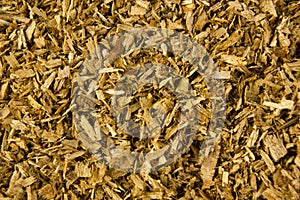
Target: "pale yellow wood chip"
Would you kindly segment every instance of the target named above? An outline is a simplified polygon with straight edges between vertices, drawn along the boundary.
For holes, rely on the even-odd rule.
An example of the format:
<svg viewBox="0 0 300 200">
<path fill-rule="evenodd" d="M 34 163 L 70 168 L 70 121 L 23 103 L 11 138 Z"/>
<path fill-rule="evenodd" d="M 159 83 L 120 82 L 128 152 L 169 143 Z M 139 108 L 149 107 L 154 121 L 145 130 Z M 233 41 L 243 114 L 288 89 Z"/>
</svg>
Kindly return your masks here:
<svg viewBox="0 0 300 200">
<path fill-rule="evenodd" d="M 145 194 L 143 195 L 145 198 L 149 197 L 147 198 L 154 199 L 163 199 L 163 192 L 145 192 Z"/>
<path fill-rule="evenodd" d="M 184 29 L 184 25 L 178 20 L 174 22 L 172 20 L 168 19 L 167 20 L 167 28 L 172 29 L 170 30 L 180 29 Z"/>
<path fill-rule="evenodd" d="M 62 65 L 62 60 L 60 59 L 53 59 L 45 63 L 42 63 L 48 68 L 54 68 Z"/>
<path fill-rule="evenodd" d="M 272 173 L 275 172 L 276 169 L 272 161 L 268 155 L 262 150 L 261 149 L 260 153 L 262 157 L 262 158 L 266 164 L 268 168 Z"/>
<path fill-rule="evenodd" d="M 134 182 L 135 187 L 136 187 L 142 190 L 144 189 L 145 185 L 144 181 L 140 178 L 140 176 L 136 174 L 131 174 L 133 175 L 130 175 L 131 180 Z"/>
<path fill-rule="evenodd" d="M 183 0 L 181 4 L 182 5 L 186 5 L 193 4 L 193 0 Z"/>
<path fill-rule="evenodd" d="M 16 78 L 27 78 L 34 77 L 35 75 L 35 71 L 32 69 L 20 69 L 11 74 L 11 77 Z"/>
<path fill-rule="evenodd" d="M 30 22 L 30 19 L 22 16 L 17 15 L 13 15 L 12 17 L 11 15 L 12 19 L 14 19 L 18 21 L 26 23 L 26 24 Z"/>
<path fill-rule="evenodd" d="M 56 76 L 56 71 L 53 71 L 50 76 L 46 79 L 44 83 L 41 87 L 42 90 L 48 89 L 54 80 Z"/>
<path fill-rule="evenodd" d="M 105 92 L 105 93 L 113 95 L 121 95 L 125 94 L 125 91 L 123 90 L 119 90 L 109 89 L 103 92 Z"/>
<path fill-rule="evenodd" d="M 233 8 L 239 11 L 241 11 L 243 8 L 241 3 L 237 1 L 230 1 L 229 3 L 228 1 L 229 8 Z"/>
<path fill-rule="evenodd" d="M 0 25 L 5 26 L 3 25 L 7 26 L 10 26 L 11 24 L 11 23 L 2 19 L 0 19 Z"/>
<path fill-rule="evenodd" d="M 220 150 L 220 146 L 217 146 L 213 152 L 211 153 L 203 160 L 202 165 L 200 171 L 200 175 L 203 181 L 203 185 L 202 188 L 204 189 L 208 188 L 214 184 L 213 178 L 215 173 L 215 169 L 219 156 Z"/>
<path fill-rule="evenodd" d="M 292 109 L 294 106 L 294 101 L 290 100 L 283 99 L 280 103 L 275 103 L 267 101 L 265 101 L 264 100 L 263 105 L 273 108 L 280 109 L 287 109 L 292 110 Z"/>
<path fill-rule="evenodd" d="M 32 22 L 28 27 L 25 32 L 26 36 L 28 40 L 31 40 L 34 32 L 35 31 L 36 23 L 37 22 L 33 21 Z"/>
<path fill-rule="evenodd" d="M 19 120 L 12 120 L 10 125 L 12 125 L 10 126 L 16 130 L 19 130 L 24 131 L 28 130 L 27 126 L 22 122 Z"/>
<path fill-rule="evenodd" d="M 4 56 L 5 59 L 12 68 L 15 68 L 19 66 L 19 63 L 16 58 L 14 54 L 12 53 L 11 52 L 9 56 Z"/>
<path fill-rule="evenodd" d="M 6 97 L 9 84 L 10 83 L 6 82 L 2 84 L 1 87 L 0 95 L 0 99 L 4 99 Z"/>
<path fill-rule="evenodd" d="M 30 94 L 28 97 L 27 97 L 30 104 L 30 105 L 36 109 L 39 109 L 44 107 L 36 101 Z"/>
<path fill-rule="evenodd" d="M 45 37 L 38 37 L 40 38 L 35 38 L 34 41 L 35 45 L 36 43 L 37 48 L 41 48 L 45 47 L 46 43 L 45 39 L 43 38 Z"/>
<path fill-rule="evenodd" d="M 198 16 L 197 20 L 194 25 L 195 30 L 197 30 L 201 31 L 204 26 L 209 22 L 208 19 L 206 12 L 203 10 L 201 14 Z"/>
<path fill-rule="evenodd" d="M 54 142 L 61 138 L 61 136 L 57 134 L 56 134 L 53 132 L 43 131 L 42 135 L 41 136 L 42 138 L 49 142 Z"/>
<path fill-rule="evenodd" d="M 6 105 L 4 108 L 0 109 L 0 119 L 2 120 L 6 118 L 10 113 L 10 110 L 8 106 Z"/>
<path fill-rule="evenodd" d="M 255 127 L 254 125 L 254 129 L 251 133 L 249 139 L 248 137 L 247 146 L 249 147 L 253 147 L 258 138 L 259 134 L 259 130 L 256 125 Z"/>
<path fill-rule="evenodd" d="M 88 168 L 90 167 L 86 164 L 82 163 L 77 163 L 76 166 L 75 170 L 77 174 L 77 177 L 91 177 L 91 168 Z"/>
<path fill-rule="evenodd" d="M 274 200 L 281 199 L 282 195 L 282 193 L 277 190 L 276 190 L 272 188 L 267 188 L 262 194 L 262 196 L 268 200 Z"/>
<path fill-rule="evenodd" d="M 69 66 L 65 66 L 61 71 L 60 67 L 58 70 L 58 74 L 57 79 L 68 78 L 70 77 L 70 67 Z"/>
<path fill-rule="evenodd" d="M 43 19 L 47 19 L 47 15 L 44 11 L 40 9 L 35 6 L 32 8 L 32 11 L 39 16 L 45 18 Z"/>
<path fill-rule="evenodd" d="M 186 13 L 186 18 L 185 16 L 186 22 L 186 26 L 188 30 L 188 31 L 192 31 L 193 26 L 194 22 L 193 12 L 191 11 L 190 11 Z"/>
<path fill-rule="evenodd" d="M 48 184 L 44 186 L 37 192 L 39 192 L 39 196 L 40 195 L 47 199 L 53 199 L 56 195 L 56 194 L 51 184 Z"/>
<path fill-rule="evenodd" d="M 132 15 L 145 15 L 147 11 L 148 10 L 143 7 L 137 6 L 131 6 L 130 13 Z"/>
<path fill-rule="evenodd" d="M 235 66 L 245 66 L 247 65 L 247 61 L 246 63 L 245 58 L 236 56 L 234 55 L 221 55 L 221 61 L 222 61 Z"/>
<path fill-rule="evenodd" d="M 229 172 L 225 171 L 222 173 L 222 186 L 224 187 L 228 184 L 229 178 L 228 180 L 229 174 Z"/>
<path fill-rule="evenodd" d="M 22 187 L 27 187 L 31 185 L 36 182 L 36 178 L 32 176 L 31 177 L 19 179 L 17 182 L 18 185 L 22 185 Z"/>
<path fill-rule="evenodd" d="M 284 145 L 283 144 L 282 140 L 280 140 L 274 135 L 267 135 L 264 140 L 265 145 L 269 148 L 270 152 L 271 155 L 275 162 L 276 162 L 281 158 L 287 154 L 287 151 Z"/>
<path fill-rule="evenodd" d="M 66 155 L 65 158 L 66 160 L 70 160 L 69 161 L 81 156 L 85 154 L 87 152 L 83 151 L 79 151 L 71 154 Z"/>
<path fill-rule="evenodd" d="M 136 3 L 137 5 L 146 9 L 148 9 L 148 8 L 150 4 L 150 2 L 145 0 L 137 0 Z"/>
<path fill-rule="evenodd" d="M 273 0 L 260 0 L 260 8 L 261 8 L 263 12 L 267 12 L 271 14 L 276 17 L 278 16 L 277 14 Z"/>
<path fill-rule="evenodd" d="M 240 40 L 242 36 L 239 30 L 236 31 L 230 35 L 230 36 L 227 40 L 223 41 L 219 44 L 216 47 L 215 51 L 221 50 L 225 50 L 229 47 L 234 45 L 235 44 L 239 41 L 240 41 Z"/>
<path fill-rule="evenodd" d="M 299 167 L 297 168 L 300 168 L 300 155 L 297 155 L 294 160 L 295 164 Z"/>
<path fill-rule="evenodd" d="M 214 32 L 214 37 L 219 38 L 223 37 L 224 35 L 227 39 L 228 35 L 227 30 L 223 27 L 222 27 L 218 29 Z"/>
</svg>

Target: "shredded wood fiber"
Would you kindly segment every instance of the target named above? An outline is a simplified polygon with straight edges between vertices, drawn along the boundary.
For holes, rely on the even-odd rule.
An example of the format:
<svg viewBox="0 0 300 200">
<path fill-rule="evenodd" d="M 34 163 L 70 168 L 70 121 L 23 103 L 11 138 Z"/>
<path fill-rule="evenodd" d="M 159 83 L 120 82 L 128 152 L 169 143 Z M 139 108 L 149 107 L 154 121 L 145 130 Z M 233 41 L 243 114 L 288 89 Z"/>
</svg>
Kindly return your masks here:
<svg viewBox="0 0 300 200">
<path fill-rule="evenodd" d="M 295 0 L 286 1 L 282 0 L 172 0 L 158 1 L 138 0 L 134 1 L 118 0 L 87 1 L 71 0 L 46 1 L 20 0 L 12 1 L 0 0 L 0 200 L 23 199 L 201 199 L 300 199 L 300 23 L 300 2 Z M 199 146 L 205 138 L 205 132 L 210 114 L 209 94 L 200 75 L 190 80 L 201 98 L 202 128 L 189 149 L 175 162 L 157 171 L 146 174 L 136 174 L 110 169 L 90 154 L 80 139 L 72 121 L 72 88 L 77 71 L 84 61 L 102 39 L 110 37 L 132 27 L 158 27 L 176 30 L 189 36 L 206 48 L 225 80 L 227 108 L 226 113 L 226 122 L 219 142 L 202 163 L 198 160 Z M 97 111 L 100 117 L 99 121 L 106 126 L 107 134 L 118 145 L 125 149 L 133 151 L 149 151 L 164 147 L 177 131 L 176 123 L 156 138 L 143 141 L 133 139 L 124 133 L 115 132 L 115 124 L 108 111 L 110 107 L 110 96 L 117 92 L 111 89 L 124 72 L 120 68 L 126 69 L 133 66 L 150 61 L 167 65 L 177 70 L 182 74 L 187 74 L 192 67 L 180 58 L 163 52 L 147 51 L 136 51 L 114 61 L 113 65 L 101 72 L 106 76 L 97 84 L 108 92 L 96 91 L 97 101 L 101 102 Z M 167 90 L 145 86 L 136 93 L 131 103 L 131 116 L 139 126 L 151 118 L 145 110 L 152 106 L 170 113 L 176 119 L 178 109 L 171 93 Z"/>
</svg>

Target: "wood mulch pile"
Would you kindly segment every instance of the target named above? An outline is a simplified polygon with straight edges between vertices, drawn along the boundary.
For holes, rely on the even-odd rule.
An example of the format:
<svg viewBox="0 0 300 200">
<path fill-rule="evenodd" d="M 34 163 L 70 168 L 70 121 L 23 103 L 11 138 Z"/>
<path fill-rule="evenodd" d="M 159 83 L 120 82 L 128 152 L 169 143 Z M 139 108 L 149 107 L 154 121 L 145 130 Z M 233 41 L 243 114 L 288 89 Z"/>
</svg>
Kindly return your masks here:
<svg viewBox="0 0 300 200">
<path fill-rule="evenodd" d="M 295 0 L 231 0 L 172 0 L 156 1 L 138 0 L 134 1 L 118 0 L 90 1 L 68 0 L 46 1 L 20 0 L 13 1 L 1 0 L 0 5 L 0 200 L 19 199 L 268 199 L 300 199 L 300 36 L 300 2 Z M 227 102 L 226 119 L 220 141 L 202 163 L 198 160 L 199 144 L 203 139 L 200 135 L 180 158 L 170 165 L 150 174 L 135 174 L 109 168 L 91 155 L 78 136 L 72 117 L 72 88 L 76 74 L 83 62 L 102 39 L 110 37 L 131 27 L 158 27 L 171 29 L 186 34 L 205 47 L 223 76 Z M 141 113 L 142 106 L 150 107 L 153 103 L 158 109 L 175 110 L 174 99 L 169 92 L 146 87 L 141 89 L 131 106 L 133 118 L 138 124 L 142 124 Z M 150 51 L 140 51 L 115 61 L 114 66 L 126 64 L 132 66 L 145 62 L 152 61 L 179 68 L 184 71 L 189 65 L 173 55 Z M 114 138 L 114 142 L 129 150 L 149 151 L 164 146 L 174 133 L 168 133 L 154 142 L 143 142 L 130 139 L 124 135 Z M 194 82 L 197 86 L 197 91 L 205 97 L 207 93 L 201 77 L 194 77 Z M 107 134 L 114 136 L 112 129 L 115 125 L 106 118 L 106 112 L 98 108 L 104 122 L 111 126 Z M 203 110 L 209 115 L 209 101 L 203 100 Z M 113 81 L 121 75 L 111 71 L 107 76 Z M 98 92 L 98 98 L 110 99 L 108 95 Z M 146 98 L 151 95 L 152 101 Z M 114 83 L 110 81 L 102 85 Z"/>
</svg>

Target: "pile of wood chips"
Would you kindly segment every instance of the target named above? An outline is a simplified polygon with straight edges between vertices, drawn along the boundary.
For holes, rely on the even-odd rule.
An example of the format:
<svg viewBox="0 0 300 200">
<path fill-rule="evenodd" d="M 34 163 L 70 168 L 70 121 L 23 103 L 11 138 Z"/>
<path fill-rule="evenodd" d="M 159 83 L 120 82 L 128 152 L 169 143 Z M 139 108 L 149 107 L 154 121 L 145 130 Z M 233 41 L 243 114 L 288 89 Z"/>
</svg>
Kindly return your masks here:
<svg viewBox="0 0 300 200">
<path fill-rule="evenodd" d="M 46 1 L 20 0 L 13 1 L 1 0 L 0 7 L 0 200 L 21 199 L 200 199 L 300 199 L 300 18 L 300 2 L 296 0 L 230 0 L 172 0 L 156 1 L 138 0 L 134 1 L 118 0 L 87 1 L 71 0 Z M 78 70 L 84 61 L 102 39 L 110 37 L 132 27 L 156 27 L 172 29 L 189 36 L 205 47 L 223 76 L 227 100 L 226 120 L 220 141 L 202 163 L 198 160 L 199 147 L 204 138 L 203 134 L 199 134 L 189 149 L 175 162 L 159 170 L 146 174 L 135 174 L 108 168 L 89 152 L 80 139 L 72 120 L 72 87 Z M 175 110 L 174 96 L 168 91 L 146 86 L 135 94 L 135 100 L 131 103 L 132 117 L 139 125 L 143 124 L 142 109 L 146 110 L 153 105 L 160 109 Z M 115 143 L 128 150 L 147 151 L 158 149 L 166 145 L 175 133 L 171 131 L 160 136 L 154 141 L 142 141 L 114 132 L 115 124 L 105 109 L 99 109 L 101 123 L 105 123 L 108 128 L 107 135 L 112 137 Z M 115 61 L 113 66 L 132 66 L 151 61 L 177 67 L 182 75 L 190 66 L 179 58 L 162 52 L 148 51 L 138 51 Z M 205 99 L 209 96 L 202 78 L 198 76 L 191 80 L 197 91 L 203 95 L 203 125 L 207 123 L 211 103 Z M 102 84 L 113 85 L 121 75 L 113 72 L 108 74 Z M 110 94 L 97 93 L 99 99 L 105 99 L 104 103 L 110 104 Z M 205 132 L 205 126 L 200 131 Z"/>
</svg>

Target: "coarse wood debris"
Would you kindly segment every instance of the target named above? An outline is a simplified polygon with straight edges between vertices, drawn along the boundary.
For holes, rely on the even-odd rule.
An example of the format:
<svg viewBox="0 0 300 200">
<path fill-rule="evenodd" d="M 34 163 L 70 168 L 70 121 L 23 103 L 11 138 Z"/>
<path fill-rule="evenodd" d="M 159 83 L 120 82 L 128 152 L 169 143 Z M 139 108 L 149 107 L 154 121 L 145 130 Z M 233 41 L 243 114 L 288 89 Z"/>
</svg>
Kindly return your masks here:
<svg viewBox="0 0 300 200">
<path fill-rule="evenodd" d="M 268 199 L 300 199 L 300 2 L 296 0 L 153 0 L 98 0 L 81 1 L 77 0 L 40 1 L 26 0 L 0 0 L 0 200 L 27 199 L 31 200 L 44 199 L 144 199 Z M 196 138 L 188 150 L 173 163 L 157 171 L 146 174 L 129 173 L 109 168 L 89 152 L 80 139 L 72 120 L 72 90 L 75 78 L 79 68 L 102 40 L 135 27 L 157 27 L 175 30 L 192 38 L 206 49 L 224 78 L 227 105 L 225 125 L 219 142 L 205 158 L 203 163 L 199 161 L 199 147 L 205 138 L 211 107 L 209 93 L 201 75 L 191 75 L 189 79 L 199 97 L 199 109 L 201 113 L 201 124 Z M 193 69 L 191 65 L 183 61 L 180 56 L 153 50 L 143 50 L 132 52 L 115 60 L 111 66 L 100 71 L 102 77 L 99 81 L 95 99 L 90 99 L 98 104 L 97 111 L 99 120 L 104 127 L 105 133 L 115 144 L 129 151 L 152 151 L 162 148 L 171 141 L 179 128 L 177 121 L 179 109 L 173 94 L 163 87 L 164 83 L 139 88 L 132 99 L 124 99 L 124 103 L 131 103 L 127 116 L 135 121 L 137 126 L 148 123 L 154 128 L 164 125 L 167 129 L 156 137 L 145 140 L 134 139 L 118 129 L 110 114 L 111 110 L 110 103 L 111 96 L 121 94 L 122 91 L 113 90 L 115 83 L 131 68 L 148 62 L 159 63 L 172 67 L 181 74 L 187 76 Z M 148 110 L 152 107 L 166 113 L 166 120 L 156 120 Z M 93 130 L 86 117 L 80 120 L 86 128 Z M 176 86 L 179 90 L 186 88 L 186 83 L 182 82 Z"/>
</svg>

